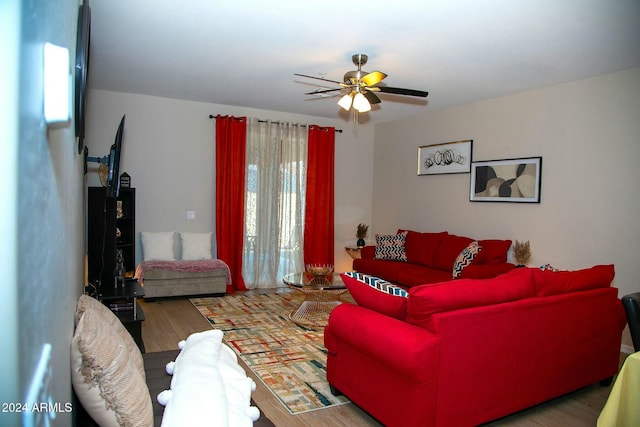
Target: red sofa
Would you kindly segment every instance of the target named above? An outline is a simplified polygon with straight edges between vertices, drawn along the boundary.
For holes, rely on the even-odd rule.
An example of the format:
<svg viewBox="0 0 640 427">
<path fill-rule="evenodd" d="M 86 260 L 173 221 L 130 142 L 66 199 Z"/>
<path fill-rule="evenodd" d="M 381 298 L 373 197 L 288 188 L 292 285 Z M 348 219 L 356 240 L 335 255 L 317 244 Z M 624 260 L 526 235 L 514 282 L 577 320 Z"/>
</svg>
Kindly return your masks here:
<svg viewBox="0 0 640 427">
<path fill-rule="evenodd" d="M 530 268 L 519 268 L 489 280 L 465 279 L 413 287 L 402 297 L 380 291 L 344 274 L 343 279 L 358 304 L 343 304 L 332 310 L 324 337 L 327 350 L 327 378 L 334 392 L 345 395 L 387 427 L 473 426 L 499 418 L 599 381 L 605 381 L 616 374 L 619 366 L 621 334 L 625 324 L 624 313 L 615 288 L 610 286 L 615 273 L 612 265 L 602 265 L 583 270 L 556 272 Z"/>
<path fill-rule="evenodd" d="M 364 246 L 361 251 L 361 258 L 353 260 L 353 269 L 359 272 L 382 278 L 406 287 L 451 280 L 454 265 L 458 257 L 474 240 L 468 237 L 454 235 L 447 232 L 426 233 L 400 229 L 398 235 L 404 234 L 404 239 L 396 239 L 394 243 L 402 247 L 400 251 L 404 250 L 404 258 L 375 251 L 377 246 Z M 477 240 L 480 249 L 476 256 L 461 271 L 460 278 L 490 278 L 511 270 L 516 266 L 507 262 L 507 254 L 512 244 L 511 240 Z M 376 236 L 376 240 L 380 243 L 380 236 Z"/>
</svg>

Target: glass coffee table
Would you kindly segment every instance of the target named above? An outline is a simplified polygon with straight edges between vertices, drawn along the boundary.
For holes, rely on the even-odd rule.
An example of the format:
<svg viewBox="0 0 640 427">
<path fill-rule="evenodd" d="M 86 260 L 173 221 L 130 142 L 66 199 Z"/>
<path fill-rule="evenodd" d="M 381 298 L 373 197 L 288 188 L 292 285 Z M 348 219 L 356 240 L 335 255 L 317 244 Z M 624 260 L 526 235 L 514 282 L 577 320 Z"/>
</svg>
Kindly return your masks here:
<svg viewBox="0 0 640 427">
<path fill-rule="evenodd" d="M 341 296 L 347 289 L 341 278 L 340 273 L 332 273 L 328 275 L 323 279 L 319 279 L 306 272 L 296 273 L 288 274 L 283 277 L 283 281 L 287 286 L 304 294 L 304 299 L 300 305 L 293 310 L 289 316 L 291 321 L 301 326 L 312 328 L 321 328 L 326 326 L 330 312 L 337 306 L 342 303 Z"/>
</svg>

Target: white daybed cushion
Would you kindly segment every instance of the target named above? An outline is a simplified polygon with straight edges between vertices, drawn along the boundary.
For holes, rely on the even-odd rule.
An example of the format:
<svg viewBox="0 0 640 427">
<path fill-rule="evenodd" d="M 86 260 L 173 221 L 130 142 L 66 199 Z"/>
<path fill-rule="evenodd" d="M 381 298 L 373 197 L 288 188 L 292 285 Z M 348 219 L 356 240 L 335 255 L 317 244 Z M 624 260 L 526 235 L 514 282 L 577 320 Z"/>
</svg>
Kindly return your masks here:
<svg viewBox="0 0 640 427">
<path fill-rule="evenodd" d="M 145 261 L 155 260 L 170 261 L 175 261 L 174 248 L 174 232 L 141 232 L 141 239 L 143 259 Z"/>
<path fill-rule="evenodd" d="M 182 259 L 185 260 L 193 260 L 212 259 L 212 252 L 211 248 L 212 244 L 212 232 L 204 233 L 184 232 L 180 232 Z"/>
</svg>

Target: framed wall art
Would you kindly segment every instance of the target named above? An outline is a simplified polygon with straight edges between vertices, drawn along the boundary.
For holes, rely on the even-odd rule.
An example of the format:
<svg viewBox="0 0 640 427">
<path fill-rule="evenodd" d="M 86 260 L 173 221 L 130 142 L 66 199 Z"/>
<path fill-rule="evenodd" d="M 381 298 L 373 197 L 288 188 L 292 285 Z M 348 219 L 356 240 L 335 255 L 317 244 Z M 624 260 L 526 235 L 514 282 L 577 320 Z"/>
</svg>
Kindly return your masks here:
<svg viewBox="0 0 640 427">
<path fill-rule="evenodd" d="M 464 173 L 469 173 L 471 169 L 473 140 L 464 140 L 462 141 L 457 141 L 418 147 L 418 164 L 417 175 L 430 175 L 441 174 Z"/>
<path fill-rule="evenodd" d="M 540 203 L 542 157 L 522 158 L 473 162 L 471 166 L 470 193 L 470 201 L 509 202 Z"/>
</svg>

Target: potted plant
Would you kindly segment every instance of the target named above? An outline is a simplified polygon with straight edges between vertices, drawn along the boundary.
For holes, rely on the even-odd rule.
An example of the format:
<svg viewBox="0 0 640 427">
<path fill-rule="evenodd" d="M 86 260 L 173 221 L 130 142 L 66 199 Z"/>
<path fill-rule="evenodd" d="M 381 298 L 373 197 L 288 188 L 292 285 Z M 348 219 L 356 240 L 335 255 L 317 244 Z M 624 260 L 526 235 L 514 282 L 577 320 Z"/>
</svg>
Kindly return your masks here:
<svg viewBox="0 0 640 427">
<path fill-rule="evenodd" d="M 514 247 L 514 257 L 517 265 L 521 267 L 526 265 L 529 261 L 531 257 L 531 252 L 530 245 L 529 241 L 524 242 L 520 242 L 516 239 Z"/>
<path fill-rule="evenodd" d="M 368 230 L 369 226 L 365 224 L 361 223 L 357 226 L 356 238 L 357 236 L 357 246 L 360 248 L 364 247 L 366 243 L 364 239 L 367 237 Z"/>
</svg>

